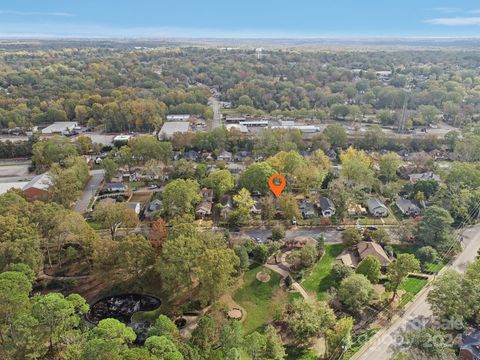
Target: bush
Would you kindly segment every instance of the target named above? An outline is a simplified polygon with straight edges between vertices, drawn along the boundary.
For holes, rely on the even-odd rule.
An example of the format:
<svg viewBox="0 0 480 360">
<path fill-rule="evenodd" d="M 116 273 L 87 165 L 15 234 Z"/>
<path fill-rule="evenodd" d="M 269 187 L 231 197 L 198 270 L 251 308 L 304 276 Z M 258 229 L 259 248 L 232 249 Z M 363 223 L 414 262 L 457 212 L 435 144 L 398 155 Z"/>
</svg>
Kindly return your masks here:
<svg viewBox="0 0 480 360">
<path fill-rule="evenodd" d="M 421 263 L 423 265 L 428 262 L 428 263 L 432 263 L 436 261 L 438 258 L 438 252 L 433 247 L 429 246 L 425 246 L 421 248 L 415 253 L 417 258 Z"/>
<path fill-rule="evenodd" d="M 350 267 L 346 265 L 337 263 L 333 265 L 331 273 L 332 278 L 337 282 L 340 282 L 354 273 L 353 269 Z"/>
<path fill-rule="evenodd" d="M 261 263 L 264 264 L 266 261 L 269 255 L 269 250 L 267 246 L 262 244 L 255 246 L 252 250 L 252 254 L 255 259 L 256 260 Z"/>
<path fill-rule="evenodd" d="M 285 227 L 282 225 L 277 225 L 273 227 L 272 232 L 272 240 L 276 241 L 281 240 L 285 238 L 286 232 Z"/>
</svg>

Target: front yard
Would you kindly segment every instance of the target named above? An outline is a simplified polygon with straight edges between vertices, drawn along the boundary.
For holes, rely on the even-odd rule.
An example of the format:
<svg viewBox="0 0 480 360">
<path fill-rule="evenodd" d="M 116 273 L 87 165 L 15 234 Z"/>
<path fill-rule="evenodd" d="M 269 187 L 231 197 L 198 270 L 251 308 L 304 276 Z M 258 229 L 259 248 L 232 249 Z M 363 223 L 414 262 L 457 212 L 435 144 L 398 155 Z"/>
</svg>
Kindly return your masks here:
<svg viewBox="0 0 480 360">
<path fill-rule="evenodd" d="M 319 300 L 324 300 L 326 297 L 326 292 L 334 285 L 334 281 L 330 274 L 332 268 L 335 263 L 335 259 L 344 249 L 344 244 L 327 244 L 325 247 L 325 253 L 321 259 L 314 265 L 309 275 L 303 280 L 302 285 L 308 292 L 316 293 Z"/>
</svg>

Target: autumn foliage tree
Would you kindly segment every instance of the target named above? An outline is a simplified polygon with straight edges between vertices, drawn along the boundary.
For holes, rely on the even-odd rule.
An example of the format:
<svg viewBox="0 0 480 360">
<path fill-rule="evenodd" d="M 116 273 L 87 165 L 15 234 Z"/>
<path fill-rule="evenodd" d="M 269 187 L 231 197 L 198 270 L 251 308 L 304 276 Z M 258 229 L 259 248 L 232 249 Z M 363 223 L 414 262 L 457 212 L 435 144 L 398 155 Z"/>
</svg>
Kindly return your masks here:
<svg viewBox="0 0 480 360">
<path fill-rule="evenodd" d="M 166 239 L 168 235 L 168 231 L 167 230 L 165 221 L 161 218 L 160 218 L 154 222 L 151 227 L 150 231 L 148 235 L 148 239 L 151 245 L 157 253 L 161 252 L 163 244 Z"/>
</svg>

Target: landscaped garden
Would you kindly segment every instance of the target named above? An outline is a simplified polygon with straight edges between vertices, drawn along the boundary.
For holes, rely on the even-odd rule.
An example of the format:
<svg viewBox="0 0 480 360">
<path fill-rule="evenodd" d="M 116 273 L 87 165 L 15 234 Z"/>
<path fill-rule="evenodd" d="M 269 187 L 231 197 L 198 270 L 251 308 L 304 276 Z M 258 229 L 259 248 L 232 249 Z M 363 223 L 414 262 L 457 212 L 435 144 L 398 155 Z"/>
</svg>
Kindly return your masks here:
<svg viewBox="0 0 480 360">
<path fill-rule="evenodd" d="M 263 326 L 272 321 L 276 312 L 281 312 L 283 308 L 283 304 L 287 303 L 287 294 L 280 287 L 281 276 L 273 271 L 270 271 L 260 265 L 254 265 L 251 269 L 246 272 L 244 276 L 244 282 L 242 286 L 234 292 L 233 299 L 241 305 L 247 311 L 247 317 L 242 326 L 247 334 L 259 329 Z M 270 278 L 268 282 L 262 282 L 257 279 L 257 273 L 262 272 L 269 272 Z"/>
<path fill-rule="evenodd" d="M 302 286 L 309 292 L 316 293 L 319 300 L 324 300 L 326 297 L 326 293 L 334 284 L 334 280 L 330 274 L 336 258 L 344 249 L 344 244 L 327 244 L 325 247 L 325 252 L 321 259 L 314 266 L 309 274 L 302 283 Z"/>
</svg>

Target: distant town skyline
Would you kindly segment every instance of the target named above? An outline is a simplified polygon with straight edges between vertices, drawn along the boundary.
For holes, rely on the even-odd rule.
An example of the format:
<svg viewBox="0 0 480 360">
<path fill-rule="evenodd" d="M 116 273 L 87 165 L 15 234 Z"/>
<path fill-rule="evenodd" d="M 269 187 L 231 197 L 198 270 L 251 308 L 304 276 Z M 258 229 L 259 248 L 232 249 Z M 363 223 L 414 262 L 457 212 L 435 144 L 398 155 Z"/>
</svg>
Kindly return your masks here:
<svg viewBox="0 0 480 360">
<path fill-rule="evenodd" d="M 81 37 L 120 38 L 261 38 L 383 37 L 480 37 L 480 3 L 476 8 L 472 1 L 462 0 L 452 1 L 425 0 L 419 1 L 408 0 L 389 2 L 374 0 L 359 1 L 347 0 L 299 0 L 293 1 L 271 0 L 244 0 L 240 1 L 198 0 L 158 1 L 149 0 L 125 1 L 104 0 L 100 1 L 26 0 L 19 2 L 0 0 L 0 37 L 38 37 L 42 38 Z"/>
</svg>

